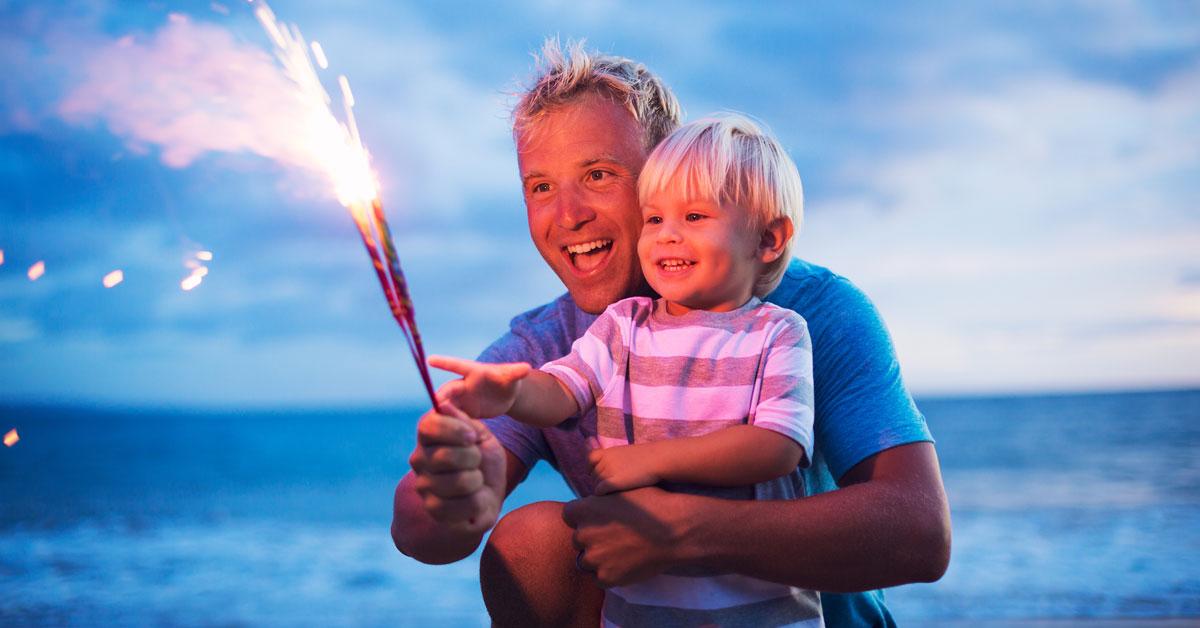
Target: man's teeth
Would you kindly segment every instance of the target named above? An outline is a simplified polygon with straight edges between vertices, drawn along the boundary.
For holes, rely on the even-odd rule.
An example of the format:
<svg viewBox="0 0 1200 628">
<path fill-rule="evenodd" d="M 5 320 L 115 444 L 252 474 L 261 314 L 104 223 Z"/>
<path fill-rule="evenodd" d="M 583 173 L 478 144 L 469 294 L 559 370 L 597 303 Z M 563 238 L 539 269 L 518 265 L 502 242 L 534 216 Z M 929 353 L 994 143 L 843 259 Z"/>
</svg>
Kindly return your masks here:
<svg viewBox="0 0 1200 628">
<path fill-rule="evenodd" d="M 599 239 L 581 244 L 568 245 L 566 248 L 567 252 L 573 255 L 588 253 L 594 250 L 606 247 L 612 244 L 612 239 Z"/>
</svg>

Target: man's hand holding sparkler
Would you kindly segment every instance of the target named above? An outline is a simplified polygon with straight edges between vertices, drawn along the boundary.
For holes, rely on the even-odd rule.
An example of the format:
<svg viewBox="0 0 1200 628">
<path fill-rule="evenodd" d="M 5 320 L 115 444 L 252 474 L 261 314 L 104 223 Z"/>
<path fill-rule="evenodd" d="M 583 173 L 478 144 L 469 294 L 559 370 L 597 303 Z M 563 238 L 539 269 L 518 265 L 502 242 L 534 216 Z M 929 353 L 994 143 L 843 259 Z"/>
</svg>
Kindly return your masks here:
<svg viewBox="0 0 1200 628">
<path fill-rule="evenodd" d="M 430 409 L 417 423 L 417 446 L 409 460 L 411 471 L 401 482 L 396 491 L 397 513 L 410 513 L 407 518 L 396 517 L 392 525 L 393 537 L 399 550 L 428 563 L 447 563 L 461 559 L 475 549 L 485 532 L 495 524 L 510 480 L 506 476 L 509 455 L 482 423 L 469 417 L 439 391 L 440 412 Z M 420 500 L 420 507 L 399 508 L 400 503 Z"/>
</svg>

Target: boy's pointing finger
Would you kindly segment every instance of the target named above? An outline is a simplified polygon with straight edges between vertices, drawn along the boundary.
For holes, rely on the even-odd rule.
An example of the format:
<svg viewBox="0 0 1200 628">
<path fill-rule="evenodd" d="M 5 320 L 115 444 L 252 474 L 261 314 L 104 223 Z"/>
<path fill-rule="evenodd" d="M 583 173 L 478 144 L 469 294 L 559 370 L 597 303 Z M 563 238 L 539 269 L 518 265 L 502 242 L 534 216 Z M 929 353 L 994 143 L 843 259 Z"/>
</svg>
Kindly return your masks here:
<svg viewBox="0 0 1200 628">
<path fill-rule="evenodd" d="M 430 355 L 427 360 L 430 365 L 436 368 L 461 375 L 466 375 L 473 371 L 475 367 L 478 363 L 474 361 L 447 356 L 435 355 Z"/>
</svg>

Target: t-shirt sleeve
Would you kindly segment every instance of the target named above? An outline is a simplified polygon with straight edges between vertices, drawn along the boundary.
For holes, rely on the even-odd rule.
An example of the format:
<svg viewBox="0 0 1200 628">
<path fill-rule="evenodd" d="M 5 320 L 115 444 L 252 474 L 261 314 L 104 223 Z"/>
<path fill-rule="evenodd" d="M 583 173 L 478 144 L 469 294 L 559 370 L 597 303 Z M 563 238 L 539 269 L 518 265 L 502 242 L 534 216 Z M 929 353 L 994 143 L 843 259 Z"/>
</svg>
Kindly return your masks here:
<svg viewBox="0 0 1200 628">
<path fill-rule="evenodd" d="M 593 407 L 616 372 L 617 362 L 624 354 L 624 343 L 620 325 L 623 318 L 621 302 L 606 309 L 579 339 L 573 343 L 571 351 L 563 357 L 545 364 L 540 368 L 563 382 L 571 392 L 582 412 Z"/>
<path fill-rule="evenodd" d="M 805 454 L 805 465 L 810 464 L 813 450 L 814 392 L 811 341 L 806 322 L 798 315 L 790 312 L 777 325 L 766 350 L 760 394 L 752 424 L 787 436 L 803 447 Z"/>
<path fill-rule="evenodd" d="M 933 440 L 925 421 L 905 386 L 890 335 L 878 311 L 865 294 L 847 280 L 839 278 L 826 287 L 827 293 L 822 297 L 826 305 L 820 315 L 826 317 L 824 332 L 820 337 L 814 331 L 815 403 L 819 417 L 815 425 L 815 436 L 834 478 L 838 479 L 861 461 L 886 449 L 909 443 Z"/>
<path fill-rule="evenodd" d="M 506 415 L 485 419 L 483 422 L 504 447 L 524 464 L 526 471 L 532 469 L 538 460 L 552 461 L 550 449 L 540 429 L 517 421 Z M 480 354 L 478 361 L 487 363 L 526 362 L 535 364 L 540 361 L 537 347 L 527 338 L 515 331 L 510 330 Z"/>
</svg>

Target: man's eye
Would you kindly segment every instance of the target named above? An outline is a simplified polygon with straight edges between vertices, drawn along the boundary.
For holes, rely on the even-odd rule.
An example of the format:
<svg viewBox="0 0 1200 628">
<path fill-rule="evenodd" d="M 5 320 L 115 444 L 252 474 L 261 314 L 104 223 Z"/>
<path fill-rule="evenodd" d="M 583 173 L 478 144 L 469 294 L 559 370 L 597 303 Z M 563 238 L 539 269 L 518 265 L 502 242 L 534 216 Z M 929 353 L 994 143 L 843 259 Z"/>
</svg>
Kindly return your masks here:
<svg viewBox="0 0 1200 628">
<path fill-rule="evenodd" d="M 543 182 L 535 184 L 531 188 L 531 193 L 538 193 L 545 192 L 549 191 L 550 187 L 548 183 Z"/>
<path fill-rule="evenodd" d="M 601 170 L 592 170 L 587 173 L 588 179 L 592 181 L 601 181 L 611 176 L 611 173 Z"/>
</svg>

